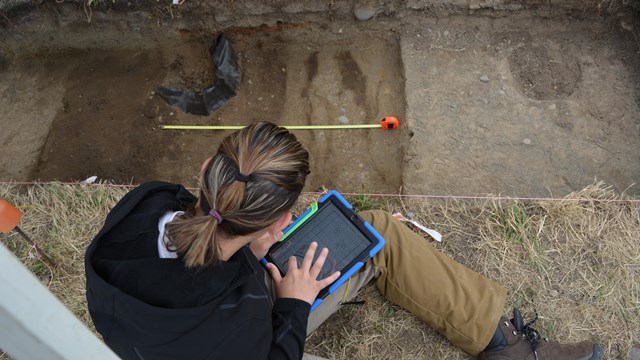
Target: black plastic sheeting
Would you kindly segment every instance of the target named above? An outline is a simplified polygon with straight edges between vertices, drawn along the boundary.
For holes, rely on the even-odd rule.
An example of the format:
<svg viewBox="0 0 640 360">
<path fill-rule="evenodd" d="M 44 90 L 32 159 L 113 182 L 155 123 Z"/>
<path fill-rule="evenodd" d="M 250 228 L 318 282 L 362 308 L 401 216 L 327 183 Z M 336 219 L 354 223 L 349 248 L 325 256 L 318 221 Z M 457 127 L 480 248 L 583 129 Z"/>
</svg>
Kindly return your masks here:
<svg viewBox="0 0 640 360">
<path fill-rule="evenodd" d="M 200 93 L 189 90 L 178 90 L 161 87 L 157 88 L 157 94 L 169 104 L 177 107 L 183 111 L 192 114 L 205 116 L 219 108 L 228 100 L 236 95 L 236 91 L 240 80 L 240 73 L 238 67 L 237 56 L 228 39 L 221 33 L 209 49 L 209 53 L 216 67 L 216 78 L 213 84 L 207 87 Z"/>
</svg>

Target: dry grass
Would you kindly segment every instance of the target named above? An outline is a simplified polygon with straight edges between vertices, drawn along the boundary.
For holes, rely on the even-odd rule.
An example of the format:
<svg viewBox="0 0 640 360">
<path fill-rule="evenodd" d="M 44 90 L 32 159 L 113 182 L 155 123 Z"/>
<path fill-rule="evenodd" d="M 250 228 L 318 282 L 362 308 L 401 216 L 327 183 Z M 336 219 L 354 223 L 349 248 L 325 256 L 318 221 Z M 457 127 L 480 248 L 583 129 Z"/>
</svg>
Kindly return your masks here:
<svg viewBox="0 0 640 360">
<path fill-rule="evenodd" d="M 85 251 L 92 238 L 102 226 L 107 213 L 127 191 L 126 189 L 106 187 L 85 187 L 57 184 L 32 186 L 0 186 L 0 198 L 4 198 L 20 208 L 24 215 L 19 227 L 27 234 L 53 259 L 57 266 L 51 269 L 35 257 L 32 249 L 19 239 L 18 234 L 0 235 L 2 242 L 78 317 L 93 328 L 85 303 L 85 283 L 83 261 Z"/>
<path fill-rule="evenodd" d="M 636 243 L 640 236 L 640 202 L 607 202 L 621 197 L 599 182 L 558 202 L 523 202 L 508 200 L 466 202 L 453 200 L 406 200 L 390 199 L 385 202 L 358 196 L 349 200 L 363 208 L 384 208 L 390 211 L 413 212 L 418 221 L 443 233 L 444 242 L 433 245 L 462 263 L 502 284 L 510 290 L 506 315 L 512 306 L 519 306 L 530 317 L 536 310 L 541 319 L 537 327 L 546 336 L 563 341 L 595 339 L 603 343 L 608 359 L 626 359 L 629 348 L 640 346 L 640 246 Z M 127 190 L 100 186 L 85 187 L 53 184 L 38 186 L 0 186 L 0 196 L 20 206 L 26 215 L 20 225 L 58 264 L 51 270 L 29 255 L 29 249 L 13 235 L 0 238 L 82 321 L 90 324 L 84 297 L 83 253 L 88 243 L 101 226 L 108 211 Z M 368 285 L 358 297 L 367 304 L 345 306 L 308 339 L 307 352 L 332 359 L 466 359 L 470 358 L 407 312 L 381 298 L 374 286 Z M 301 202 L 311 201 L 312 196 L 304 196 Z"/>
</svg>

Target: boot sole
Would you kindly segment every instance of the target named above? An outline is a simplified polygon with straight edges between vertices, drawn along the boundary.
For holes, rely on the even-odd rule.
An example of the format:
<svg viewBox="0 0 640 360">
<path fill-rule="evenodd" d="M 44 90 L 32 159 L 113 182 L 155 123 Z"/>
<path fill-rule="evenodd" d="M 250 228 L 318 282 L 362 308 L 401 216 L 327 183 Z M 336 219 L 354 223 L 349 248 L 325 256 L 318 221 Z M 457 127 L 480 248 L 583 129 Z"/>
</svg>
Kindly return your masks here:
<svg viewBox="0 0 640 360">
<path fill-rule="evenodd" d="M 602 359 L 604 353 L 602 349 L 599 344 L 594 344 L 593 350 L 591 354 L 585 356 L 578 359 L 576 360 L 598 360 Z"/>
</svg>

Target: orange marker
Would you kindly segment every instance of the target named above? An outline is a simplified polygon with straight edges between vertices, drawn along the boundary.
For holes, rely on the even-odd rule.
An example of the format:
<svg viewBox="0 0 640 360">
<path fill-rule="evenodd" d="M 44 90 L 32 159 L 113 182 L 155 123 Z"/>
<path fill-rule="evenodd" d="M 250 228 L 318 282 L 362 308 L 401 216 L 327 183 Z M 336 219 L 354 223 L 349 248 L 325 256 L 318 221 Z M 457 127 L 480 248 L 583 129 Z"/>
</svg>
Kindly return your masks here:
<svg viewBox="0 0 640 360">
<path fill-rule="evenodd" d="M 19 209 L 18 209 L 4 199 L 0 199 L 0 232 L 4 233 L 8 233 L 15 229 L 22 218 L 22 214 Z"/>
<path fill-rule="evenodd" d="M 0 232 L 5 234 L 15 230 L 29 246 L 34 248 L 37 256 L 43 261 L 51 267 L 55 267 L 55 264 L 52 259 L 47 256 L 28 235 L 21 230 L 18 225 L 22 217 L 21 211 L 5 200 L 0 198 Z"/>
</svg>

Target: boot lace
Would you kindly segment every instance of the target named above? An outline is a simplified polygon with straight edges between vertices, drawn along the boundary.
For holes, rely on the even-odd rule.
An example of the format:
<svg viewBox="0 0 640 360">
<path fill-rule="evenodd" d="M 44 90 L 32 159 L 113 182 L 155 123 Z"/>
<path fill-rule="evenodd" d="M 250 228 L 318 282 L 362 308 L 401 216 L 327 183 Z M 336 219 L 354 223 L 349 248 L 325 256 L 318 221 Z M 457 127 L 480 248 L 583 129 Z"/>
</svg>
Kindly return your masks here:
<svg viewBox="0 0 640 360">
<path fill-rule="evenodd" d="M 514 335 L 519 335 L 523 337 L 530 342 L 532 349 L 536 359 L 538 359 L 538 355 L 536 350 L 538 345 L 542 342 L 542 338 L 538 331 L 532 327 L 538 319 L 538 315 L 536 311 L 534 319 L 526 323 L 525 323 L 519 310 L 514 308 L 514 318 L 512 322 L 515 326 Z"/>
</svg>

